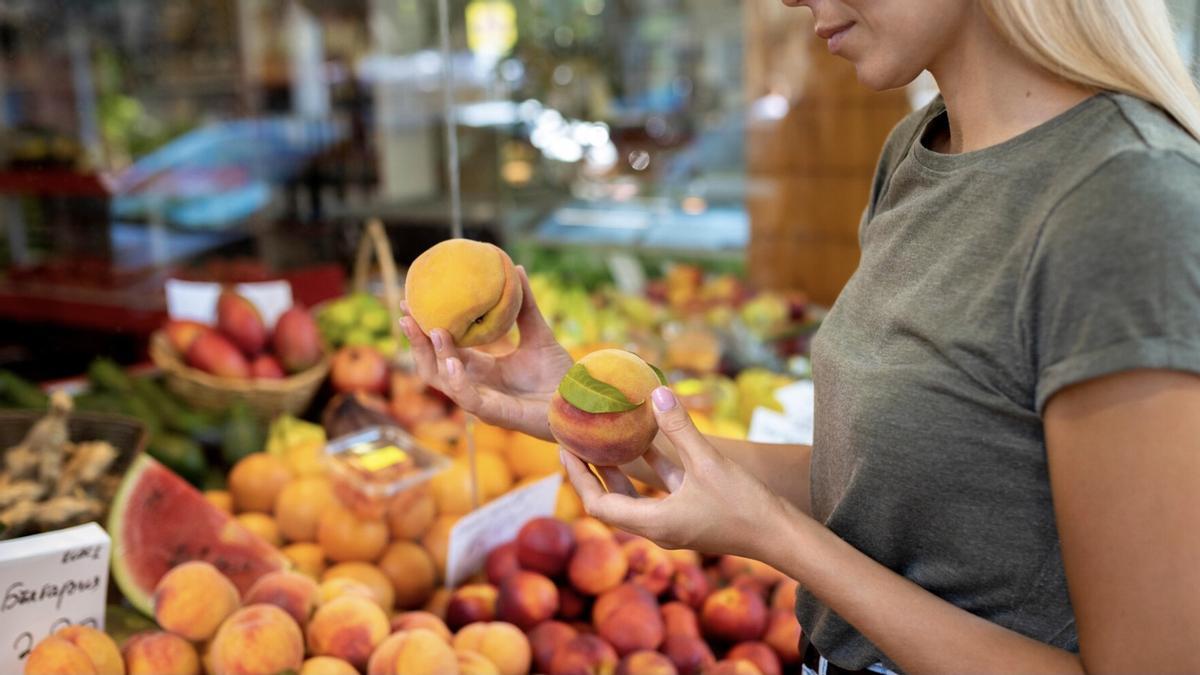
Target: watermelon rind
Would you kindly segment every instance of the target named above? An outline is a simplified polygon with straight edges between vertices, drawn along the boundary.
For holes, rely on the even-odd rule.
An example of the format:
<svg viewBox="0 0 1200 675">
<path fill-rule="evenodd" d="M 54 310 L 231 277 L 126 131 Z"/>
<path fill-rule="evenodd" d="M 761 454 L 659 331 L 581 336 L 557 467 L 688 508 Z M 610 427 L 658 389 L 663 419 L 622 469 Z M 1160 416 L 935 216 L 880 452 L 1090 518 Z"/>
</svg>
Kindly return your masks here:
<svg viewBox="0 0 1200 675">
<path fill-rule="evenodd" d="M 195 518 L 190 522 L 173 522 L 164 525 L 168 532 L 181 532 L 186 534 L 189 543 L 200 545 L 205 535 L 203 526 L 221 521 L 222 532 L 212 532 L 214 554 L 219 555 L 226 546 L 243 556 L 243 560 L 254 560 L 256 571 L 263 573 L 288 567 L 287 558 L 268 543 L 247 530 L 232 518 L 204 499 L 201 493 L 160 463 L 147 455 L 142 455 L 130 466 L 114 498 L 107 525 L 112 541 L 112 575 L 118 586 L 131 605 L 147 616 L 153 616 L 153 585 L 139 579 L 135 572 L 137 556 L 159 555 L 159 551 L 141 551 L 127 550 L 126 529 L 132 515 L 130 502 L 147 472 L 158 472 L 180 482 L 177 487 L 189 492 L 194 492 L 197 498 Z M 230 575 L 231 579 L 243 594 L 253 580 L 244 576 L 252 570 L 242 569 L 240 575 Z M 242 548 L 228 539 L 234 533 L 237 540 L 250 546 Z M 205 546 L 205 553 L 194 558 L 203 560 L 210 550 Z M 152 513 L 144 517 L 157 518 L 160 514 Z M 221 569 L 221 564 L 209 559 Z"/>
</svg>

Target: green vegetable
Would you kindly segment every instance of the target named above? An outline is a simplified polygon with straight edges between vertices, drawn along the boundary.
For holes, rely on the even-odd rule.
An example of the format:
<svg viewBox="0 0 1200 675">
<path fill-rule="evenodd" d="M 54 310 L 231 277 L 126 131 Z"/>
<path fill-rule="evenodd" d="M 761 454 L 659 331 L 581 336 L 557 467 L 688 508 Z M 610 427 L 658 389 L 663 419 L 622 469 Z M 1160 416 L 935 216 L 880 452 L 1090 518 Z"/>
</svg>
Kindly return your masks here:
<svg viewBox="0 0 1200 675">
<path fill-rule="evenodd" d="M 266 431 L 247 404 L 242 401 L 237 401 L 231 408 L 225 425 L 221 451 L 223 460 L 230 466 L 246 456 L 263 450 L 266 442 Z"/>
<path fill-rule="evenodd" d="M 196 485 L 200 484 L 204 479 L 208 468 L 203 451 L 199 445 L 187 437 L 167 432 L 162 432 L 154 435 L 147 448 L 147 453 L 190 482 Z"/>
<path fill-rule="evenodd" d="M 132 380 L 119 365 L 110 359 L 102 357 L 93 360 L 88 369 L 88 377 L 96 389 L 128 395 L 134 392 Z"/>
<path fill-rule="evenodd" d="M 76 410 L 116 414 L 126 414 L 126 407 L 119 397 L 109 392 L 93 391 L 87 391 L 74 397 L 74 405 Z"/>
<path fill-rule="evenodd" d="M 36 385 L 7 370 L 0 370 L 0 397 L 15 407 L 45 410 L 49 404 L 48 396 Z"/>
<path fill-rule="evenodd" d="M 558 391 L 563 398 L 574 407 L 589 413 L 604 413 L 623 412 L 635 409 L 644 402 L 632 403 L 619 389 L 594 378 L 581 363 L 577 363 L 570 368 L 560 384 Z"/>
</svg>

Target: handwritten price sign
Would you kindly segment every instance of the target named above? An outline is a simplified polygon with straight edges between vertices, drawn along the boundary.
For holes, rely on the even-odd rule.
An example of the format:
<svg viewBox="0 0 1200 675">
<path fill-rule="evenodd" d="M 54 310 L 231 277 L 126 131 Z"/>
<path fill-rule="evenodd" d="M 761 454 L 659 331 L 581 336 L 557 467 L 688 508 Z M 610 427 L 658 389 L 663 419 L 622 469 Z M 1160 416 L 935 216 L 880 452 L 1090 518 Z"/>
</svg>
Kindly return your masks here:
<svg viewBox="0 0 1200 675">
<path fill-rule="evenodd" d="M 37 643 L 64 626 L 82 624 L 103 630 L 109 566 L 110 538 L 96 523 L 91 523 L 59 531 L 0 542 L 0 673 L 22 673 L 24 659 Z"/>
</svg>

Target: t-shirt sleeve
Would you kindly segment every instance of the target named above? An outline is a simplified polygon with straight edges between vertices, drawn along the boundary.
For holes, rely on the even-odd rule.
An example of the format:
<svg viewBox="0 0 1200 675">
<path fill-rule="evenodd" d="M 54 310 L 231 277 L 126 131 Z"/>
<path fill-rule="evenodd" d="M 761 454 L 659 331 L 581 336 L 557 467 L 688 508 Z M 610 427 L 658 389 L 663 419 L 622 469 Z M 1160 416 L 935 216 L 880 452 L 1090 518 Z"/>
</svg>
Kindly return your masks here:
<svg viewBox="0 0 1200 675">
<path fill-rule="evenodd" d="M 1026 274 L 1030 342 L 1036 379 L 1036 408 L 1040 414 L 1052 396 L 1065 387 L 1102 376 L 1135 369 L 1166 369 L 1200 373 L 1200 168 L 1193 159 L 1173 150 L 1132 149 L 1110 159 L 1061 199 L 1046 220 Z"/>
</svg>

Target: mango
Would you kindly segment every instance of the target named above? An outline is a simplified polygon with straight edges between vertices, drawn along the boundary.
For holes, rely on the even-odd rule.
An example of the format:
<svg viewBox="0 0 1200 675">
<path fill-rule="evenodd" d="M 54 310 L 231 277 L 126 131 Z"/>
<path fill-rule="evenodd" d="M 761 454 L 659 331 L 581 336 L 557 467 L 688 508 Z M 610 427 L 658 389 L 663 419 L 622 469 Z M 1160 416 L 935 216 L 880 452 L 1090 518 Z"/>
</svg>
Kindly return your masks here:
<svg viewBox="0 0 1200 675">
<path fill-rule="evenodd" d="M 233 614 L 224 622 L 211 642 L 207 656 L 207 662 L 213 675 L 247 675 L 300 670 L 305 657 L 305 644 L 301 629 L 288 613 L 276 606 L 267 604 L 253 604 L 244 607 Z M 157 672 L 173 672 L 167 668 Z"/>
<path fill-rule="evenodd" d="M 261 352 L 267 341 L 267 331 L 258 309 L 246 298 L 230 290 L 225 290 L 219 295 L 216 308 L 217 329 L 224 334 L 245 354 L 253 356 Z"/>
<path fill-rule="evenodd" d="M 238 347 L 218 332 L 210 330 L 199 334 L 193 339 L 185 355 L 185 362 L 192 367 L 217 376 L 231 378 L 247 378 L 250 374 L 249 363 Z"/>
<path fill-rule="evenodd" d="M 212 637 L 227 617 L 240 607 L 240 599 L 237 587 L 213 565 L 204 561 L 189 561 L 174 567 L 162 577 L 156 587 L 153 598 L 155 618 L 160 627 L 193 642 L 205 641 Z"/>
<path fill-rule="evenodd" d="M 168 320 L 164 328 L 168 340 L 177 354 L 182 355 L 187 353 L 192 343 L 201 333 L 211 331 L 211 327 L 205 324 L 189 320 Z"/>
<path fill-rule="evenodd" d="M 586 355 L 569 370 L 550 404 L 548 418 L 550 429 L 559 443 L 585 461 L 597 466 L 616 466 L 628 463 L 640 457 L 650 446 L 657 432 L 657 423 L 651 408 L 650 393 L 665 383 L 649 365 L 631 352 L 615 349 L 603 349 Z"/>
<path fill-rule="evenodd" d="M 284 369 L 290 373 L 300 372 L 317 364 L 322 359 L 323 349 L 319 330 L 310 312 L 297 304 L 282 314 L 277 321 L 272 339 L 274 351 Z"/>
<path fill-rule="evenodd" d="M 522 303 L 523 293 L 518 272 L 507 254 L 495 245 L 463 239 L 451 239 L 440 243 L 423 252 L 410 266 L 405 283 L 406 300 L 412 317 L 425 334 L 439 328 L 447 331 L 458 347 L 469 347 L 491 343 L 503 337 L 512 327 Z"/>
</svg>

